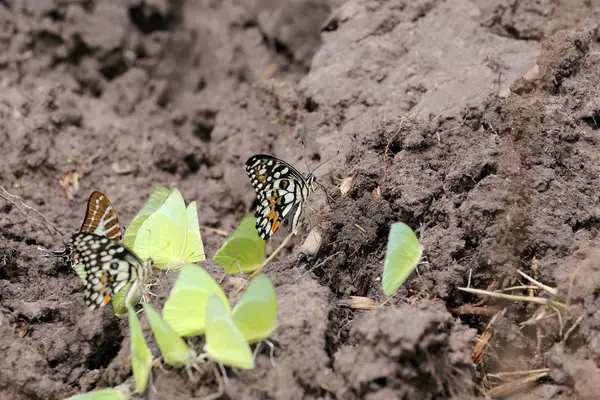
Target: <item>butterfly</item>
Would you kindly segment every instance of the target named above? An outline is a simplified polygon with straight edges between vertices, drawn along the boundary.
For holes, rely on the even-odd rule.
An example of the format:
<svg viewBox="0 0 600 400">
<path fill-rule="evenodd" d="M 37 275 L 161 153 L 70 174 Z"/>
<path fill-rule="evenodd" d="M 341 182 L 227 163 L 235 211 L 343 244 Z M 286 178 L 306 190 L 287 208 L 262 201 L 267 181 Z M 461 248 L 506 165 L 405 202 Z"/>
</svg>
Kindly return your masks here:
<svg viewBox="0 0 600 400">
<path fill-rule="evenodd" d="M 111 301 L 114 295 L 131 282 L 133 283 L 126 297 L 125 304 L 130 305 L 131 296 L 146 282 L 150 275 L 153 263 L 151 259 L 145 262 L 125 246 L 114 240 L 93 233 L 77 232 L 71 238 L 69 246 L 72 250 L 72 256 L 74 263 L 78 265 L 82 272 L 80 276 L 84 282 L 84 298 L 86 305 L 92 308 L 103 307 Z"/>
<path fill-rule="evenodd" d="M 85 217 L 79 232 L 88 233 L 92 233 L 113 240 L 121 241 L 122 237 L 121 228 L 116 211 L 112 204 L 106 195 L 99 191 L 95 191 L 89 196 Z M 73 257 L 73 249 L 68 245 L 64 251 L 51 251 L 48 253 L 61 258 L 70 266 L 76 265 L 76 258 Z"/>
<path fill-rule="evenodd" d="M 141 216 L 136 216 L 125 236 L 125 244 L 143 259 L 153 258 L 155 268 L 170 270 L 178 268 L 187 262 L 198 262 L 205 259 L 205 254 L 202 242 L 198 217 L 196 202 L 192 202 L 186 207 L 183 197 L 177 188 L 164 193 L 161 187 L 152 193 L 150 200 L 156 205 L 159 201 L 159 195 L 154 193 L 160 193 L 160 204 L 156 210 L 149 215 L 146 214 L 147 205 L 141 210 Z"/>
<path fill-rule="evenodd" d="M 251 157 L 247 160 L 245 165 L 246 171 L 257 194 L 258 204 L 255 215 L 257 219 L 256 228 L 261 238 L 266 240 L 277 231 L 283 220 L 290 216 L 290 229 L 296 235 L 303 208 L 307 199 L 314 191 L 315 177 L 311 172 L 305 177 L 291 165 L 273 156 L 259 154 Z"/>
</svg>

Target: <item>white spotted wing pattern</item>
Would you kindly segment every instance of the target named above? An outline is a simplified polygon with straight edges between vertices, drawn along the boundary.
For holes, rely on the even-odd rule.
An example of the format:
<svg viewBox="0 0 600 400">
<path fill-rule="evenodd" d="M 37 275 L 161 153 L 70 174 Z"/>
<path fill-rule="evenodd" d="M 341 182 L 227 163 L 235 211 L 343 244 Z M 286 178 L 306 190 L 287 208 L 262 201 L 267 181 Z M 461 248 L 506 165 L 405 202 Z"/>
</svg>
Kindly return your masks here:
<svg viewBox="0 0 600 400">
<path fill-rule="evenodd" d="M 269 155 L 259 154 L 249 158 L 246 163 L 246 171 L 257 194 L 258 202 L 256 213 L 256 228 L 261 238 L 266 240 L 279 229 L 282 221 L 289 216 L 290 228 L 293 233 L 297 233 L 299 222 L 306 200 L 314 191 L 314 176 L 310 173 L 305 177 L 288 163 Z"/>
<path fill-rule="evenodd" d="M 133 282 L 130 294 L 146 282 L 151 272 L 152 260 L 144 262 L 130 250 L 118 242 L 92 233 L 78 232 L 73 235 L 70 242 L 70 246 L 73 251 L 73 258 L 76 264 L 81 264 L 84 272 L 82 277 L 85 287 L 84 299 L 87 306 L 91 308 L 103 307 L 111 301 L 115 294 L 125 287 L 129 282 Z M 126 299 L 125 305 L 129 304 Z"/>
</svg>

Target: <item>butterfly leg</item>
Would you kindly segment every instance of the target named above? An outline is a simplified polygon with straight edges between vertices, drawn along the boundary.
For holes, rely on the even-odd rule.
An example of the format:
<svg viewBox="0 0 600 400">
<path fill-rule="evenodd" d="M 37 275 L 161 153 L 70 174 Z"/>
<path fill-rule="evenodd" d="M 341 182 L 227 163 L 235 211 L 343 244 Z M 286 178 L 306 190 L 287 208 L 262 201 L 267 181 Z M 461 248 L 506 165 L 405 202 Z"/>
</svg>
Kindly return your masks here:
<svg viewBox="0 0 600 400">
<path fill-rule="evenodd" d="M 270 361 L 273 367 L 277 366 L 275 364 L 273 354 L 274 356 L 275 345 L 270 341 L 265 339 L 264 343 L 270 348 L 269 353 Z M 259 342 L 256 346 L 256 347 L 253 353 L 253 360 L 256 360 L 256 357 L 261 348 L 263 342 Z"/>
<path fill-rule="evenodd" d="M 325 193 L 327 202 L 330 207 L 332 206 L 332 203 L 330 202 L 336 203 L 334 199 L 330 196 L 325 187 L 325 186 L 320 183 L 315 181 L 316 184 L 320 187 L 321 187 L 324 192 Z"/>
<path fill-rule="evenodd" d="M 256 358 L 256 357 L 261 347 L 262 343 L 263 342 L 259 342 L 259 344 L 258 342 L 253 353 L 253 359 L 255 362 Z"/>
<path fill-rule="evenodd" d="M 197 382 L 197 380 L 193 373 L 192 368 L 194 366 L 186 366 L 185 369 L 188 376 L 191 382 Z"/>
<path fill-rule="evenodd" d="M 268 340 L 263 341 L 270 347 L 270 353 L 269 351 L 270 361 L 273 367 L 275 367 L 274 356 L 275 345 L 270 341 Z"/>
<path fill-rule="evenodd" d="M 234 263 L 237 265 L 238 272 L 242 274 L 243 275 L 245 275 L 237 259 L 234 259 L 230 265 L 225 269 L 223 274 L 220 279 L 218 283 L 221 284 L 224 280 L 227 275 L 228 275 L 230 270 Z"/>
<path fill-rule="evenodd" d="M 225 385 L 228 385 L 229 383 L 229 381 L 227 373 L 222 363 L 217 363 L 219 367 L 222 374 L 222 375 Z"/>
<path fill-rule="evenodd" d="M 225 391 L 223 379 L 221 377 L 214 363 L 212 363 L 211 368 L 216 379 L 218 384 L 218 389 L 217 393 L 216 393 L 206 397 L 208 398 L 213 399 L 219 399 L 223 395 Z"/>
</svg>

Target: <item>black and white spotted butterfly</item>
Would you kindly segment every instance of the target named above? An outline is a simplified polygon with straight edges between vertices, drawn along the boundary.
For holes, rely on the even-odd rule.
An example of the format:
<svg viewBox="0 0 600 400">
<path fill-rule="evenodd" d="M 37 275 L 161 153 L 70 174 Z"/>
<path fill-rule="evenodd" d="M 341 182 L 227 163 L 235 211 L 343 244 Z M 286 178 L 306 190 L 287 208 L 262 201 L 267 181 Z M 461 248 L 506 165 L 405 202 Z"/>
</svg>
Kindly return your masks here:
<svg viewBox="0 0 600 400">
<path fill-rule="evenodd" d="M 130 250 L 118 242 L 92 233 L 78 232 L 71 237 L 70 244 L 78 273 L 85 285 L 84 299 L 87 306 L 95 309 L 104 306 L 110 302 L 116 293 L 125 287 L 130 282 L 134 283 L 129 290 L 125 299 L 125 305 L 130 305 L 131 297 L 149 278 L 152 268 L 152 259 L 144 262 Z"/>
<path fill-rule="evenodd" d="M 258 154 L 249 158 L 246 163 L 246 171 L 257 194 L 258 202 L 256 213 L 256 228 L 261 238 L 266 240 L 277 231 L 283 220 L 289 217 L 290 229 L 293 233 L 297 233 L 299 222 L 306 200 L 314 191 L 315 177 L 311 172 L 305 177 L 291 165 L 273 156 Z"/>
</svg>

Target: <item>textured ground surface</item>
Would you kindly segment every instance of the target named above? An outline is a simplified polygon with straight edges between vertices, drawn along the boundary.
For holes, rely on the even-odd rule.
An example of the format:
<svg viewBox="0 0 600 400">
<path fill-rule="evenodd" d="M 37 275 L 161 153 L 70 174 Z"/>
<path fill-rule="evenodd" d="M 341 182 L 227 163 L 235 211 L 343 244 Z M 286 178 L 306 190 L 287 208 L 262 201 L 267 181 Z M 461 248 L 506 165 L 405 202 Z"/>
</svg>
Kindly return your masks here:
<svg viewBox="0 0 600 400">
<path fill-rule="evenodd" d="M 37 247 L 61 248 L 80 224 L 89 192 L 100 189 L 109 196 L 127 225 L 156 184 L 178 186 L 187 201 L 198 200 L 201 224 L 229 231 L 254 208 L 254 193 L 242 167 L 247 157 L 258 152 L 274 154 L 305 170 L 341 151 L 339 156 L 316 171 L 335 203 L 330 208 L 321 190 L 312 200 L 307 223 L 282 256 L 266 270 L 277 286 L 281 324 L 274 337 L 278 345 L 272 367 L 267 350 L 258 355 L 256 370 L 232 375 L 222 399 L 411 399 L 476 398 L 502 382 L 489 374 L 549 368 L 547 376 L 506 395 L 515 399 L 595 399 L 600 388 L 600 266 L 597 242 L 600 226 L 600 96 L 600 4 L 587 1 L 458 1 L 288 0 L 281 1 L 53 0 L 0 0 L 0 185 L 51 220 L 60 234 L 0 188 L 0 316 L 0 399 L 61 399 L 74 393 L 121 383 L 131 377 L 127 323 L 114 318 L 110 309 L 87 311 L 78 277 L 58 261 L 43 258 Z M 389 225 L 404 220 L 420 234 L 428 261 L 385 308 L 369 311 L 350 310 L 337 304 L 352 295 L 384 301 L 380 280 Z M 570 304 L 559 320 L 551 308 L 535 325 L 519 325 L 541 311 L 539 306 L 488 300 L 479 310 L 504 311 L 492 327 L 493 338 L 480 361 L 472 362 L 472 350 L 493 314 L 476 315 L 472 308 L 482 298 L 457 291 L 457 287 L 493 288 L 524 285 L 517 268 L 558 289 L 558 299 Z M 192 383 L 183 371 L 154 371 L 155 399 L 185 399 L 215 394 L 218 385 L 210 369 Z M 310 228 L 320 231 L 324 241 L 318 254 L 308 259 L 298 251 Z M 81 174 L 80 187 L 71 200 L 62 193 L 60 181 L 72 170 Z M 210 257 L 225 238 L 208 231 L 203 236 Z M 169 277 L 156 290 L 160 302 L 168 293 Z M 282 242 L 284 231 L 271 240 L 270 249 Z M 216 275 L 220 271 L 208 261 L 205 266 Z M 238 283 L 234 277 L 225 282 L 227 289 Z"/>
</svg>

